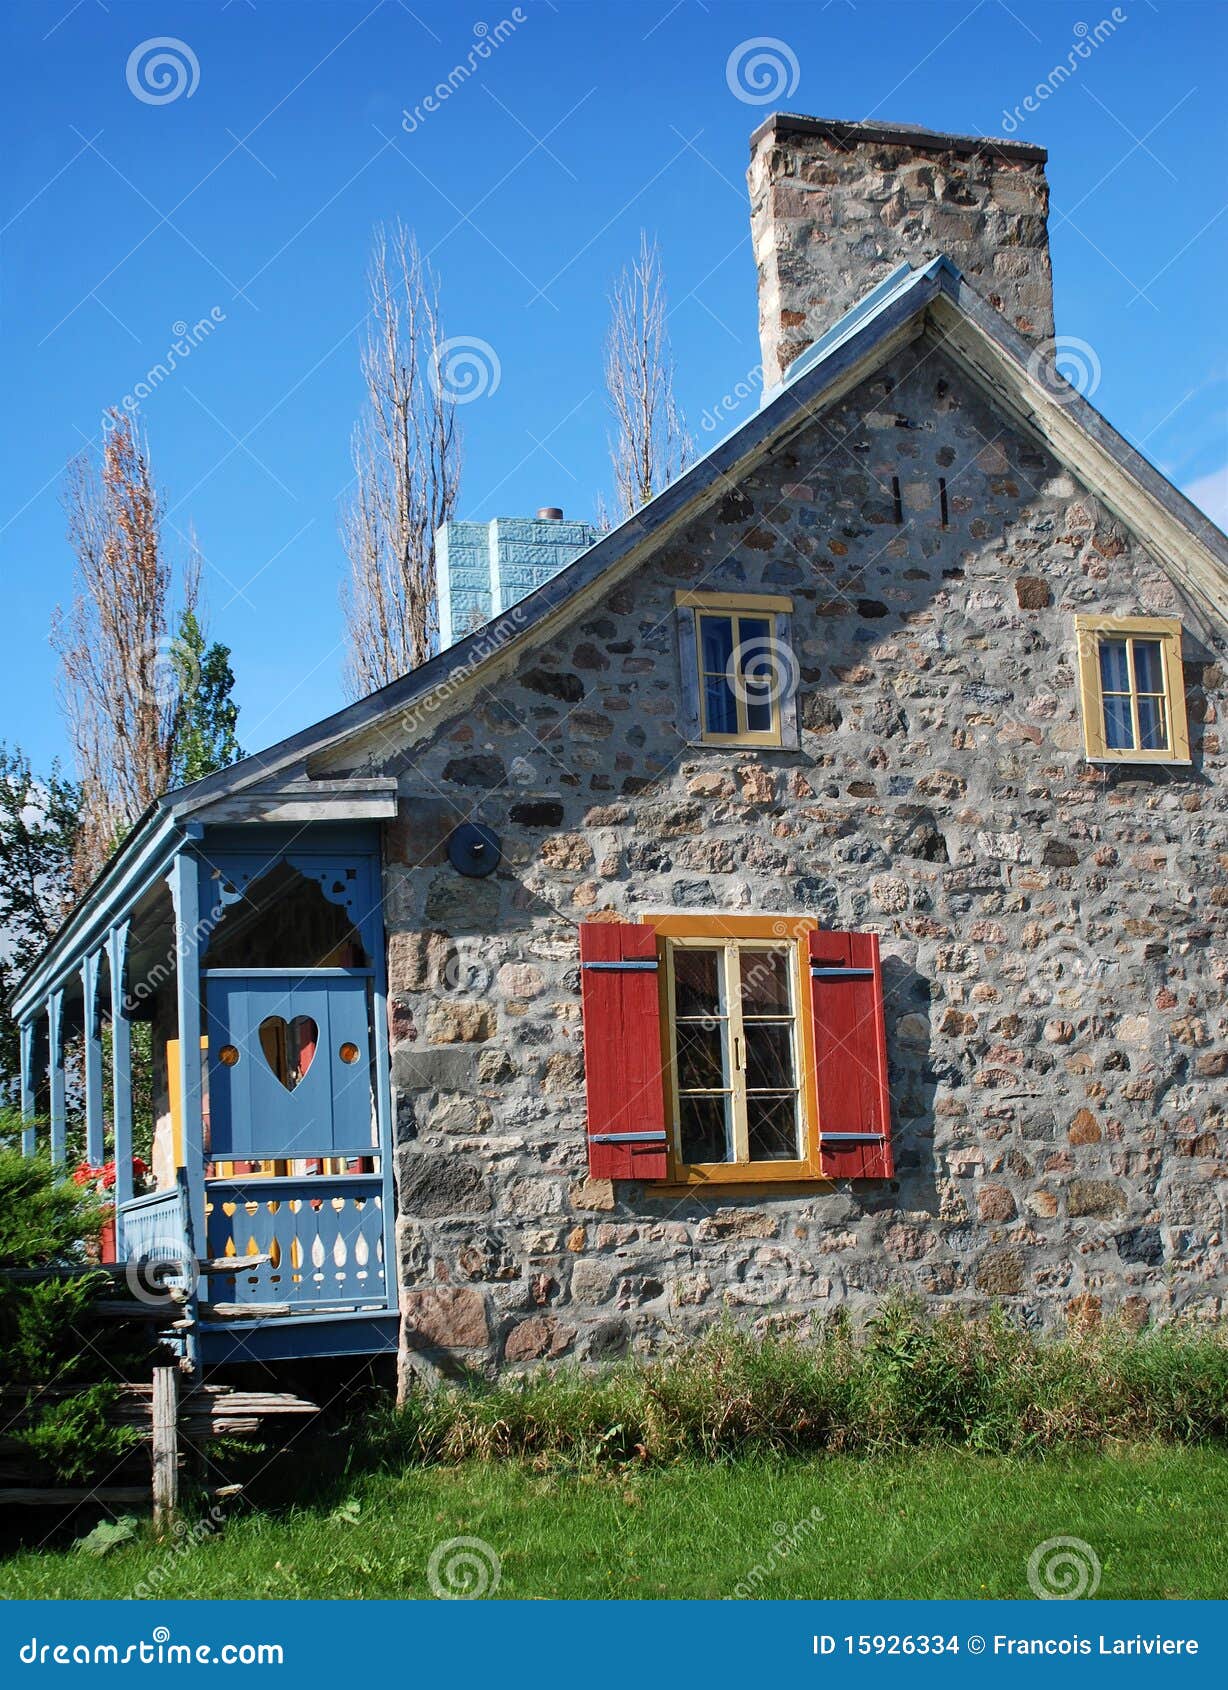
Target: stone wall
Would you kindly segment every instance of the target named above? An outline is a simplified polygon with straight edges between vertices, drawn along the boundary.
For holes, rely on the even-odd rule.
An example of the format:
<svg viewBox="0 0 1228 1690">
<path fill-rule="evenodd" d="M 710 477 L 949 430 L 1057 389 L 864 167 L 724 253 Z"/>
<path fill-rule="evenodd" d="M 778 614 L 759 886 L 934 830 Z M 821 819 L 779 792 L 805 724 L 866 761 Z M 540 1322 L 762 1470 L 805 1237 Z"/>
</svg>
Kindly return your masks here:
<svg viewBox="0 0 1228 1690">
<path fill-rule="evenodd" d="M 1039 1324 L 1120 1312 L 1133 1323 L 1224 1310 L 1225 825 L 1221 728 L 1225 660 L 1164 573 L 1118 523 L 1045 453 L 1007 429 L 942 356 L 917 344 L 543 648 L 520 671 L 389 764 L 405 797 L 386 844 L 405 1362 L 484 1367 L 646 1350 L 732 1310 L 747 1321 L 806 1321 L 842 1306 L 861 1314 L 892 1287 L 971 1310 L 998 1298 Z M 894 1183 L 698 1200 L 587 1181 L 577 921 L 663 910 L 816 913 L 828 924 L 882 935 L 897 1175 Z M 699 586 L 791 593 L 802 680 L 800 749 L 761 753 L 689 747 L 679 741 L 673 590 Z M 1075 611 L 1182 615 L 1194 767 L 1098 770 L 1083 761 L 1072 630 Z M 467 881 L 445 865 L 442 839 L 470 814 L 498 829 L 506 855 L 497 876 Z M 948 480 L 948 525 L 942 525 L 938 478 Z M 891 479 L 898 478 L 904 522 L 895 524 Z"/>
<path fill-rule="evenodd" d="M 855 124 L 776 114 L 754 134 L 749 175 L 753 245 L 759 276 L 759 318 L 765 385 L 776 382 L 793 360 L 903 260 L 918 266 L 945 252 L 970 282 L 1025 338 L 1042 343 L 1054 337 L 1052 281 L 1047 232 L 1048 198 L 1044 149 L 1020 143 L 969 139 L 889 125 Z"/>
</svg>

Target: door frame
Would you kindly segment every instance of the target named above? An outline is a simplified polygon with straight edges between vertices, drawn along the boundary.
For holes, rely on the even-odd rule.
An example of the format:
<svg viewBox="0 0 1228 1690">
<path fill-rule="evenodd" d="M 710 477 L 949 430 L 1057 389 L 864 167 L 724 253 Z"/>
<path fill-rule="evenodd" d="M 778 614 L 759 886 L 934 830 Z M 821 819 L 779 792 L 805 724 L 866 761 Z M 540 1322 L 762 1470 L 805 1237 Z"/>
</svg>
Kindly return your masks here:
<svg viewBox="0 0 1228 1690">
<path fill-rule="evenodd" d="M 203 1003 L 208 939 L 217 901 L 215 883 L 218 872 L 253 879 L 283 858 L 310 871 L 341 861 L 358 869 L 363 881 L 363 900 L 354 922 L 371 965 L 375 1100 L 381 1187 L 386 1290 L 389 1310 L 398 1308 L 399 1279 L 395 1240 L 396 1201 L 393 1160 L 391 1064 L 389 1041 L 386 934 L 383 917 L 382 830 L 379 823 L 318 822 L 298 825 L 255 823 L 208 826 L 194 848 L 198 873 L 201 940 L 198 962 L 198 989 Z"/>
</svg>

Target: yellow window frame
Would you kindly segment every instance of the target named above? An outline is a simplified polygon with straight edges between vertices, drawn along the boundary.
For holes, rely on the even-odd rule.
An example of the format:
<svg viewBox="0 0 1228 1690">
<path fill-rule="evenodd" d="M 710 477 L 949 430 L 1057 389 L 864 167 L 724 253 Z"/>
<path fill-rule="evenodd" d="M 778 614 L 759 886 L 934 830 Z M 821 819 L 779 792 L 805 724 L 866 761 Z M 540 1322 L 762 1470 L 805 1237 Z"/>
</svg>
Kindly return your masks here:
<svg viewBox="0 0 1228 1690">
<path fill-rule="evenodd" d="M 1085 752 L 1088 761 L 1099 763 L 1132 763 L 1187 764 L 1191 762 L 1181 649 L 1182 624 L 1179 619 L 1080 615 L 1075 620 Z M 1159 643 L 1163 678 L 1163 698 L 1169 745 L 1163 748 L 1147 749 L 1138 747 L 1141 737 L 1133 649 L 1135 639 Z M 1134 747 L 1112 747 L 1107 744 L 1104 696 L 1101 677 L 1100 650 L 1104 638 L 1126 641 Z"/>
<path fill-rule="evenodd" d="M 662 915 L 646 915 L 644 921 L 656 930 L 659 965 L 661 1037 L 669 1138 L 667 1183 L 651 1187 L 652 1194 L 694 1194 L 697 1189 L 710 1187 L 758 1189 L 765 1185 L 834 1188 L 833 1182 L 822 1174 L 819 1151 L 813 1020 L 810 1011 L 808 934 L 819 926 L 818 918 L 789 916 Z M 801 1157 L 788 1161 L 688 1164 L 681 1159 L 680 1108 L 677 1082 L 673 955 L 677 947 L 775 949 L 790 953 Z M 735 1103 L 735 1144 L 738 1140 L 739 1114 Z M 745 1146 L 744 1100 L 740 1139 Z"/>
<path fill-rule="evenodd" d="M 748 724 L 748 705 L 736 690 L 732 688 L 738 727 L 733 734 L 720 733 L 710 730 L 707 723 L 707 704 L 706 673 L 703 667 L 702 623 L 705 617 L 732 620 L 732 648 L 736 651 L 742 643 L 739 633 L 739 623 L 742 617 L 768 621 L 772 628 L 771 638 L 775 638 L 774 621 L 777 614 L 793 612 L 793 600 L 784 596 L 678 591 L 675 595 L 676 604 L 690 609 L 694 614 L 696 679 L 698 690 L 697 706 L 700 743 L 713 745 L 781 747 L 783 740 L 781 702 L 778 696 L 770 699 L 771 727 L 763 730 L 752 730 Z"/>
</svg>

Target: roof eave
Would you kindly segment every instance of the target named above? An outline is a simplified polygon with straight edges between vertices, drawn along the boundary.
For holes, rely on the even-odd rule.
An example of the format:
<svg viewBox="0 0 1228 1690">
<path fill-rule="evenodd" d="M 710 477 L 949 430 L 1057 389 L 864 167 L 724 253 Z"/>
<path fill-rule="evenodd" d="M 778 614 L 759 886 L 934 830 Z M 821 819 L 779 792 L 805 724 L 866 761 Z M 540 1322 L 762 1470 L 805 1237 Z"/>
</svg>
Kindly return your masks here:
<svg viewBox="0 0 1228 1690">
<path fill-rule="evenodd" d="M 165 861 L 176 854 L 189 838 L 163 799 L 151 803 L 18 984 L 9 1008 L 17 1021 L 27 1018 L 52 992 L 62 986 L 88 954 L 102 944 L 109 929 L 121 921 L 161 871 Z"/>
</svg>

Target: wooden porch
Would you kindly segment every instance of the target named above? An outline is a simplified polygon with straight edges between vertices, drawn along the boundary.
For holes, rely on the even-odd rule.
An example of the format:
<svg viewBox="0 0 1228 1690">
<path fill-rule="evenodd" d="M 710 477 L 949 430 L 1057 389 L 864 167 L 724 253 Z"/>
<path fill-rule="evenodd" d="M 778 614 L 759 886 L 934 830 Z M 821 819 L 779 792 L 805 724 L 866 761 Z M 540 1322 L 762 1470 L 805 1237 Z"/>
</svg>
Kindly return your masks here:
<svg viewBox="0 0 1228 1690">
<path fill-rule="evenodd" d="M 397 1325 L 386 998 L 378 832 L 372 825 L 318 822 L 306 829 L 267 825 L 161 827 L 117 874 L 144 829 L 121 852 L 18 992 L 25 1152 L 39 1149 L 39 1117 L 47 1119 L 52 1160 L 70 1166 L 65 1032 L 79 1037 L 85 1166 L 114 1165 L 115 1255 L 137 1297 L 166 1309 L 161 1333 L 194 1368 L 235 1361 L 395 1352 Z M 132 1028 L 143 1019 L 151 1024 L 155 1123 L 134 1118 Z M 132 1144 L 151 1139 L 156 1190 L 135 1189 Z M 164 1078 L 164 1109 L 158 1103 L 158 1061 Z"/>
</svg>

